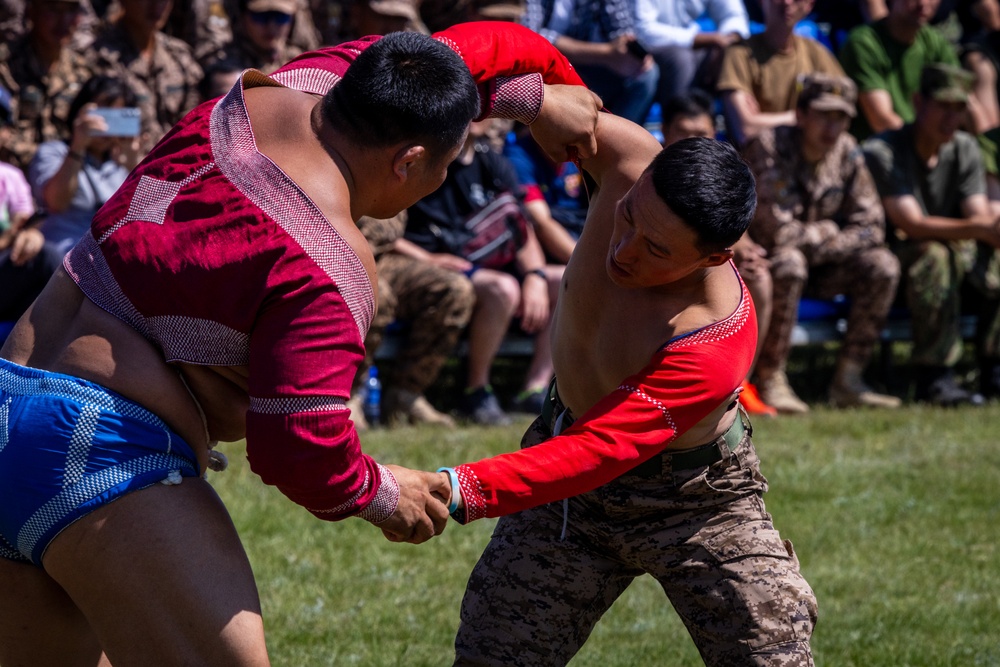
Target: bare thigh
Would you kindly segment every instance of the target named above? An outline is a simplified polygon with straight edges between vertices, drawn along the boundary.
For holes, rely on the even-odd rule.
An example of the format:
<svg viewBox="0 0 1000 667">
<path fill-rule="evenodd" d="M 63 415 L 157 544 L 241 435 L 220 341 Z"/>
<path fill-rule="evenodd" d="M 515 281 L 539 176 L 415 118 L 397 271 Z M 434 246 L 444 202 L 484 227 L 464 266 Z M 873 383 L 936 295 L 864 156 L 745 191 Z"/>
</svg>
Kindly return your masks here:
<svg viewBox="0 0 1000 667">
<path fill-rule="evenodd" d="M 0 559 L 0 663 L 5 667 L 51 666 L 68 667 L 91 667 L 110 664 L 103 657 L 101 647 L 87 620 L 66 593 L 42 570 L 33 565 Z"/>
<path fill-rule="evenodd" d="M 87 620 L 96 640 L 116 667 L 136 665 L 268 665 L 258 594 L 248 560 L 224 505 L 205 480 L 187 477 L 181 485 L 167 486 L 159 484 L 125 496 L 75 522 L 54 539 L 42 560 L 47 574 L 61 587 Z M 55 617 L 58 611 L 50 605 L 44 607 L 49 616 Z"/>
</svg>

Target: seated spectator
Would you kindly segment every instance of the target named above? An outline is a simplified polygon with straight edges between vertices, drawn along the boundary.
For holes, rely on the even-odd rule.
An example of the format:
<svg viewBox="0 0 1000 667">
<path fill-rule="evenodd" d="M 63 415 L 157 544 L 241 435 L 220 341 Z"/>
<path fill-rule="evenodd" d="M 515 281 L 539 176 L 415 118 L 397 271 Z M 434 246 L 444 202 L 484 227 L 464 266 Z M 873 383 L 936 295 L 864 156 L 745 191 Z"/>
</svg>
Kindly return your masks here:
<svg viewBox="0 0 1000 667">
<path fill-rule="evenodd" d="M 12 124 L 12 134 L 4 149 L 4 158 L 25 170 L 40 143 L 69 137 L 67 117 L 69 106 L 82 84 L 91 74 L 86 60 L 69 46 L 84 14 L 80 0 L 34 0 L 26 6 L 25 16 L 30 24 L 28 32 L 14 42 L 0 44 L 0 83 L 7 87 L 15 100 Z"/>
<path fill-rule="evenodd" d="M 230 18 L 226 11 L 224 0 L 191 0 L 187 2 L 175 2 L 167 24 L 164 28 L 165 33 L 182 40 L 189 45 L 196 60 L 203 62 L 234 39 Z"/>
<path fill-rule="evenodd" d="M 287 43 L 303 52 L 317 49 L 323 44 L 321 31 L 314 20 L 311 0 L 295 0 L 296 6 L 291 32 Z M 223 4 L 232 24 L 237 27 L 241 19 L 241 5 L 244 0 L 223 0 Z"/>
<path fill-rule="evenodd" d="M 30 189 L 21 170 L 7 163 L 0 162 L 0 286 L 0 322 L 9 322 L 17 320 L 31 304 L 59 265 L 60 256 L 44 246 L 44 237 L 30 221 L 34 212 Z M 0 149 L 4 146 L 11 135 L 10 126 L 12 115 L 11 96 L 5 88 L 0 87 Z"/>
<path fill-rule="evenodd" d="M 763 129 L 796 124 L 795 104 L 799 89 L 799 78 L 806 74 L 816 72 L 843 77 L 844 72 L 833 54 L 816 40 L 794 34 L 795 26 L 812 11 L 813 0 L 764 0 L 766 22 L 764 31 L 727 48 L 723 62 L 717 88 L 723 100 L 729 137 L 739 145 L 743 145 Z"/>
<path fill-rule="evenodd" d="M 46 216 L 39 229 L 60 255 L 65 255 L 89 229 L 94 214 L 124 182 L 129 172 L 139 161 L 139 137 L 114 137 L 105 135 L 108 125 L 104 118 L 94 112 L 99 108 L 135 107 L 136 95 L 119 79 L 98 75 L 85 83 L 70 107 L 68 119 L 73 129 L 69 143 L 58 141 L 45 142 L 39 148 L 29 167 L 29 179 L 36 198 L 45 208 Z"/>
<path fill-rule="evenodd" d="M 385 378 L 382 399 L 384 422 L 390 426 L 406 424 L 432 424 L 451 428 L 455 425 L 451 417 L 435 409 L 423 394 L 435 381 L 469 321 L 475 305 L 475 294 L 470 280 L 462 273 L 397 252 L 394 248 L 406 229 L 406 211 L 390 220 L 360 219 L 358 225 L 374 252 L 378 282 L 378 308 L 365 339 L 365 361 L 358 369 L 349 406 L 356 429 L 368 427 L 364 416 L 360 390 L 389 324 L 397 320 L 405 325 L 403 340 Z"/>
<path fill-rule="evenodd" d="M 122 13 L 119 19 L 99 33 L 93 46 L 95 54 L 94 69 L 99 73 L 122 79 L 137 95 L 139 107 L 142 111 L 143 131 L 140 149 L 145 153 L 188 111 L 200 102 L 200 84 L 204 73 L 194 58 L 191 48 L 181 40 L 167 35 L 161 31 L 169 18 L 172 2 L 161 0 L 121 0 Z"/>
<path fill-rule="evenodd" d="M 655 97 L 658 74 L 654 61 L 639 48 L 636 40 L 632 8 L 629 0 L 611 0 L 607 2 L 591 2 L 587 0 L 527 0 L 523 21 L 526 26 L 544 36 L 569 59 L 587 85 L 600 96 L 609 110 L 637 123 L 643 122 Z"/>
<path fill-rule="evenodd" d="M 895 236 L 890 238 L 903 266 L 906 300 L 912 315 L 913 338 L 912 359 L 917 399 L 939 405 L 980 404 L 983 398 L 959 385 L 953 370 L 964 352 L 959 323 L 963 306 L 977 313 L 977 359 L 980 365 L 980 391 L 988 397 L 1000 396 L 1000 275 L 997 250 L 1000 246 L 1000 220 L 991 211 L 987 200 L 983 161 L 975 138 L 959 130 L 973 82 L 971 74 L 955 66 L 931 65 L 924 68 L 915 100 L 916 116 L 914 122 L 873 137 L 863 147 Z"/>
<path fill-rule="evenodd" d="M 566 265 L 583 229 L 588 207 L 588 195 L 581 172 L 573 162 L 555 163 L 535 142 L 526 126 L 519 126 L 515 141 L 506 145 L 503 152 L 515 169 L 527 219 L 532 225 L 549 263 Z"/>
<path fill-rule="evenodd" d="M 749 234 L 745 234 L 733 247 L 734 261 L 754 302 L 758 329 L 758 344 L 755 357 L 759 356 L 770 318 L 771 306 L 771 279 L 764 249 L 750 239 Z M 662 127 L 665 147 L 679 140 L 692 137 L 715 138 L 714 120 L 711 113 L 712 99 L 702 91 L 695 90 L 687 94 L 675 97 L 663 108 Z M 754 368 L 752 364 L 742 385 L 741 402 L 748 413 L 773 416 L 777 410 L 761 401 L 756 386 L 749 381 Z"/>
<path fill-rule="evenodd" d="M 724 50 L 742 37 L 749 37 L 749 25 L 746 10 L 740 0 L 636 0 L 636 35 L 643 48 L 653 55 L 659 67 L 658 93 L 661 104 L 665 105 L 671 98 L 686 92 L 693 87 L 714 92 Z M 703 31 L 697 19 L 705 13 L 716 25 L 715 31 Z"/>
<path fill-rule="evenodd" d="M 234 84 L 239 72 L 249 68 L 257 69 L 266 74 L 271 73 L 292 58 L 300 54 L 301 50 L 287 43 L 297 5 L 296 0 L 241 0 L 239 18 L 233 30 L 233 38 L 204 60 L 207 76 L 223 71 L 238 72 L 231 80 Z M 224 94 L 213 88 L 212 93 Z"/>
<path fill-rule="evenodd" d="M 1000 95 L 1000 0 L 974 0 L 959 6 L 960 10 L 968 13 L 967 20 L 971 20 L 977 29 L 967 34 L 961 58 L 962 65 L 976 76 L 974 94 L 970 99 L 975 110 L 972 114 L 973 128 L 978 134 L 1000 126 L 1000 104 L 997 99 Z"/>
<path fill-rule="evenodd" d="M 921 72 L 926 65 L 936 63 L 958 65 L 958 58 L 951 44 L 934 28 L 928 25 L 938 7 L 940 0 L 889 0 L 888 15 L 870 25 L 862 25 L 851 31 L 840 54 L 841 63 L 846 73 L 857 83 L 859 90 L 858 105 L 861 111 L 852 126 L 852 133 L 860 139 L 888 129 L 898 129 L 915 119 L 913 96 L 918 91 Z"/>
<path fill-rule="evenodd" d="M 785 370 L 800 299 L 804 292 L 823 300 L 846 294 L 852 303 L 828 398 L 835 407 L 899 407 L 899 398 L 874 392 L 862 379 L 894 299 L 900 271 L 898 260 L 885 245 L 885 220 L 873 181 L 855 139 L 846 131 L 855 113 L 856 87 L 847 77 L 807 74 L 796 106 L 796 125 L 763 130 L 743 152 L 757 179 L 758 207 L 749 233 L 768 251 L 773 288 L 772 316 L 755 372 L 761 398 L 782 413 L 805 413 L 809 409 L 789 385 Z"/>
<path fill-rule="evenodd" d="M 563 266 L 546 265 L 544 254 L 514 195 L 517 190 L 517 178 L 509 162 L 479 142 L 487 131 L 489 121 L 474 123 L 460 155 L 450 166 L 446 180 L 440 188 L 409 209 L 405 237 L 396 243 L 396 251 L 470 277 L 477 301 L 468 330 L 468 375 L 461 413 L 466 418 L 478 424 L 504 424 L 510 422 L 490 387 L 491 366 L 513 319 L 518 318 L 522 330 L 535 336 L 535 352 L 515 409 L 538 411 L 553 373 L 548 333 L 551 311 L 557 297 Z M 466 230 L 489 231 L 493 242 L 472 248 Z M 476 240 L 487 241 L 480 234 Z M 491 252 L 494 247 L 503 252 Z"/>
</svg>

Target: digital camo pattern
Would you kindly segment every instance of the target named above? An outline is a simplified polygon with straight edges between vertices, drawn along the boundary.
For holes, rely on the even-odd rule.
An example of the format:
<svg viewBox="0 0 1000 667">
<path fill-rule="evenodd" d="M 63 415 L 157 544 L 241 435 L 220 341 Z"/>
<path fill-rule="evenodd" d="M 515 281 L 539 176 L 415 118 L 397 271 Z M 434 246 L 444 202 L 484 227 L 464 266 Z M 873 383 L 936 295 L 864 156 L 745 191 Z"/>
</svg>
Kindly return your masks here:
<svg viewBox="0 0 1000 667">
<path fill-rule="evenodd" d="M 658 580 L 689 631 L 707 665 L 789 667 L 813 665 L 809 640 L 818 615 L 814 594 L 801 574 L 791 543 L 781 539 L 764 507 L 762 495 L 767 485 L 748 434 L 733 452 L 714 466 L 671 472 L 666 454 L 663 474 L 652 478 L 626 475 L 592 492 L 569 499 L 501 518 L 491 541 L 470 578 L 461 611 L 461 624 L 456 642 L 456 665 L 535 666 L 565 665 L 586 640 L 597 621 L 634 578 L 648 572 Z M 551 436 L 541 416 L 529 427 L 521 446 L 531 446 Z"/>
<path fill-rule="evenodd" d="M 904 267 L 906 300 L 911 311 L 921 315 L 912 319 L 913 349 L 911 363 L 928 366 L 954 366 L 962 356 L 962 339 L 960 325 L 963 303 L 963 285 L 967 284 L 976 295 L 975 299 L 966 299 L 964 303 L 978 314 L 978 344 L 980 357 L 1000 359 L 1000 255 L 998 251 L 984 244 L 969 240 L 945 242 L 907 240 L 897 244 L 896 251 Z"/>
</svg>

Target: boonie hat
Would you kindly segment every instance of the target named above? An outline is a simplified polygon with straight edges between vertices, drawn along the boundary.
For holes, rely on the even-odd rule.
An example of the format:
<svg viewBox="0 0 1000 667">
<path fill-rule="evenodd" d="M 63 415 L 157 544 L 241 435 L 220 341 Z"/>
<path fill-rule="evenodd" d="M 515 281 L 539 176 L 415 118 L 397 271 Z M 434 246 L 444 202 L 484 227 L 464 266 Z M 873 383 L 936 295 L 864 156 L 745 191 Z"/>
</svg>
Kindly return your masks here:
<svg viewBox="0 0 1000 667">
<path fill-rule="evenodd" d="M 379 14 L 404 18 L 414 22 L 420 21 L 420 17 L 415 3 L 404 0 L 369 0 L 368 5 L 371 10 Z"/>
<path fill-rule="evenodd" d="M 967 102 L 974 83 L 974 74 L 959 67 L 942 64 L 932 64 L 924 67 L 921 74 L 920 91 L 923 97 L 941 102 Z"/>
<path fill-rule="evenodd" d="M 297 0 L 249 0 L 247 4 L 247 11 L 255 13 L 260 13 L 274 11 L 289 15 L 294 15 L 298 9 L 298 4 Z"/>
<path fill-rule="evenodd" d="M 857 88 L 853 81 L 846 77 L 835 76 L 821 73 L 808 73 L 799 78 L 799 90 L 798 105 L 824 111 L 843 111 L 851 117 L 856 117 Z"/>
<path fill-rule="evenodd" d="M 523 1 L 511 0 L 476 0 L 472 3 L 477 12 L 484 17 L 497 20 L 516 21 L 525 13 L 525 4 Z"/>
</svg>

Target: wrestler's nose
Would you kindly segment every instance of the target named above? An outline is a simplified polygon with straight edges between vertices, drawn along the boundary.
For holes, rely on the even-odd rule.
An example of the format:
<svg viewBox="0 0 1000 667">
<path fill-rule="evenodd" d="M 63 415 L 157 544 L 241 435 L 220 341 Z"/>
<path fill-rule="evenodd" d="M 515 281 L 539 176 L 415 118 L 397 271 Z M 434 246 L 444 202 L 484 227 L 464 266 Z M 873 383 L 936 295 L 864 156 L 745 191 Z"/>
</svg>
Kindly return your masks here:
<svg viewBox="0 0 1000 667">
<path fill-rule="evenodd" d="M 614 245 L 613 252 L 613 256 L 616 262 L 623 264 L 629 263 L 635 256 L 634 245 L 634 234 L 626 232 L 617 241 Z"/>
</svg>

